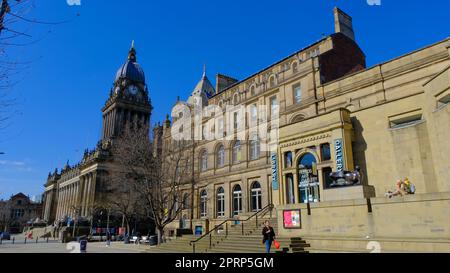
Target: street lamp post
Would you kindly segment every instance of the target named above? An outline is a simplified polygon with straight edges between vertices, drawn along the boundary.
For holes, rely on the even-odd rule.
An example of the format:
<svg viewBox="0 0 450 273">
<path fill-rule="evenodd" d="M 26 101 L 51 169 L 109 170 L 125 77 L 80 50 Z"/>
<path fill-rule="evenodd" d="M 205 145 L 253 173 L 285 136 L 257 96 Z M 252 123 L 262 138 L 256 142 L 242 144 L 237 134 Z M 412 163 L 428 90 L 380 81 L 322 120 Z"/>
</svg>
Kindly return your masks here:
<svg viewBox="0 0 450 273">
<path fill-rule="evenodd" d="M 76 226 L 78 219 L 78 209 L 75 207 L 73 207 L 74 213 L 74 220 L 73 218 L 74 223 L 73 228 L 72 237 L 75 238 L 75 234 Z"/>
<path fill-rule="evenodd" d="M 111 245 L 110 244 L 110 236 L 111 238 L 110 233 L 109 227 L 110 215 L 110 208 L 107 208 L 107 224 L 106 233 L 107 239 L 106 237 L 107 242 L 107 246 Z"/>
</svg>

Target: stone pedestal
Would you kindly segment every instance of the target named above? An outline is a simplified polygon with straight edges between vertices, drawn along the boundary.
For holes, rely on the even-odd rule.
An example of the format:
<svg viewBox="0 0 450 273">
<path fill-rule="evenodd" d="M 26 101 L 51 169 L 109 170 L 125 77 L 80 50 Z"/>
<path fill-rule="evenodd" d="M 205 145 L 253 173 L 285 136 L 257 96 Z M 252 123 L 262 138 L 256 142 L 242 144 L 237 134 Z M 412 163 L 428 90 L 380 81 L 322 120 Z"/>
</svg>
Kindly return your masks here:
<svg viewBox="0 0 450 273">
<path fill-rule="evenodd" d="M 333 188 L 324 190 L 322 194 L 322 201 L 334 201 L 347 200 L 364 199 L 371 198 L 375 197 L 375 189 L 373 186 L 357 185 L 358 186 L 353 186 Z"/>
</svg>

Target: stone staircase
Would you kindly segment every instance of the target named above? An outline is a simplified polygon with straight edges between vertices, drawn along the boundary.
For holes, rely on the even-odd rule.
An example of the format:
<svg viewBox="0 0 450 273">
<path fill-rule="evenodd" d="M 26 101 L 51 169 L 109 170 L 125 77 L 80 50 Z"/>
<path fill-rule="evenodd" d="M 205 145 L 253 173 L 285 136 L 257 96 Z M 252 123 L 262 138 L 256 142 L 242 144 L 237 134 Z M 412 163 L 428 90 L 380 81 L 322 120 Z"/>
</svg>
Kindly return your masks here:
<svg viewBox="0 0 450 273">
<path fill-rule="evenodd" d="M 52 232 L 54 227 L 52 226 L 47 226 L 49 227 L 39 228 L 31 228 L 24 230 L 24 231 L 21 235 L 24 237 L 26 237 L 31 231 L 34 239 L 38 238 L 42 238 L 51 237 Z"/>
<path fill-rule="evenodd" d="M 265 253 L 265 245 L 262 244 L 262 220 L 258 220 L 258 226 L 255 220 L 244 222 L 244 234 L 242 234 L 242 224 L 228 225 L 228 236 L 226 236 L 226 231 L 222 230 L 218 233 L 212 233 L 210 243 L 209 235 L 195 244 L 195 253 Z M 152 247 L 148 252 L 155 253 L 193 253 L 193 247 L 190 242 L 199 238 L 192 235 L 188 235 L 179 238 L 156 247 Z M 300 238 L 289 238 L 279 237 L 277 240 L 281 246 L 280 250 L 276 250 L 273 246 L 271 252 L 274 253 L 307 253 L 305 249 L 310 246 Z M 278 231 L 277 221 L 272 218 L 271 222 L 275 231 Z"/>
<path fill-rule="evenodd" d="M 304 236 L 303 238 L 308 241 L 311 247 L 307 249 L 311 253 L 372 253 L 370 252 L 379 253 L 450 253 L 450 239 L 446 238 L 438 239 L 410 238 L 369 238 L 347 237 L 321 236 Z"/>
</svg>

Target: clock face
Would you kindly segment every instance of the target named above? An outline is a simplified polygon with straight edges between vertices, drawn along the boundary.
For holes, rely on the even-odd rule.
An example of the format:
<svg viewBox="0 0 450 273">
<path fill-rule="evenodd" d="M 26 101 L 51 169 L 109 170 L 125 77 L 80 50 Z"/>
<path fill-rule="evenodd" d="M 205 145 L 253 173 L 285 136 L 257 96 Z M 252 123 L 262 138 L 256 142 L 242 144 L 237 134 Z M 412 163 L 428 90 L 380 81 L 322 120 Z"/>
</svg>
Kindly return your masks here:
<svg viewBox="0 0 450 273">
<path fill-rule="evenodd" d="M 135 95 L 138 93 L 138 88 L 136 86 L 132 85 L 128 88 L 130 94 Z"/>
</svg>

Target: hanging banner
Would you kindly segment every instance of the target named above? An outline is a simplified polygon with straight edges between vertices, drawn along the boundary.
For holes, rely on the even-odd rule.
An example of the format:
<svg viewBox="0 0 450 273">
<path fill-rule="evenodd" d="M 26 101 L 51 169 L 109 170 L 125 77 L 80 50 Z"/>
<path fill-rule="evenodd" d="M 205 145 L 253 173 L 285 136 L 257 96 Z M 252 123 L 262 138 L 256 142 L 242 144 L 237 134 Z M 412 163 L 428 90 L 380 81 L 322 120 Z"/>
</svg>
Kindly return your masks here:
<svg viewBox="0 0 450 273">
<path fill-rule="evenodd" d="M 341 172 L 344 171 L 345 166 L 344 163 L 344 159 L 343 144 L 343 140 L 341 139 L 336 139 L 334 145 L 335 143 L 335 147 L 336 159 L 335 157 L 336 165 L 336 170 L 337 172 Z"/>
<path fill-rule="evenodd" d="M 272 153 L 271 156 L 272 175 L 272 188 L 273 190 L 277 190 L 279 189 L 278 172 L 278 164 L 277 155 L 276 153 Z"/>
</svg>

